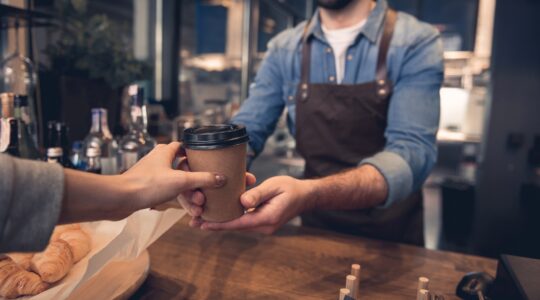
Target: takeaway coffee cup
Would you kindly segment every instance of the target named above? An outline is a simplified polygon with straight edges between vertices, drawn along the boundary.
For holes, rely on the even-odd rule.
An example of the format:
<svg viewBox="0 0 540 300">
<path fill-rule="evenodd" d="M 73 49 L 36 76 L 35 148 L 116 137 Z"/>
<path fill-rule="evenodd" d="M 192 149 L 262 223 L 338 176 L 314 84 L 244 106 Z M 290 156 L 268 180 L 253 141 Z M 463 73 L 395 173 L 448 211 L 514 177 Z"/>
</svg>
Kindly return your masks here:
<svg viewBox="0 0 540 300">
<path fill-rule="evenodd" d="M 206 202 L 202 216 L 205 221 L 222 222 L 229 221 L 244 215 L 244 209 L 240 202 L 240 196 L 245 190 L 246 155 L 248 138 L 246 130 L 244 126 L 229 124 L 222 125 L 212 125 L 193 127 L 184 130 L 184 136 L 183 145 L 185 149 L 189 166 L 192 171 L 199 172 L 212 172 L 225 175 L 227 179 L 226 184 L 219 188 L 203 189 L 206 198 Z"/>
</svg>

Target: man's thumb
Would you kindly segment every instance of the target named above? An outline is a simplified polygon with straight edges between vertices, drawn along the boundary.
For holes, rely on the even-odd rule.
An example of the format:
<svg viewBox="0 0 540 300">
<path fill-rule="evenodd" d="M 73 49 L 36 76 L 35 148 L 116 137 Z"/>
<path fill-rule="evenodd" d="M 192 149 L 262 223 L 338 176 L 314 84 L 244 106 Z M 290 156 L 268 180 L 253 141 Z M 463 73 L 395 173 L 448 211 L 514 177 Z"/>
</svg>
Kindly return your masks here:
<svg viewBox="0 0 540 300">
<path fill-rule="evenodd" d="M 245 192 L 241 197 L 241 202 L 244 207 L 249 208 L 254 208 L 271 199 L 276 196 L 277 189 L 273 186 L 264 181 L 262 184 Z"/>
</svg>

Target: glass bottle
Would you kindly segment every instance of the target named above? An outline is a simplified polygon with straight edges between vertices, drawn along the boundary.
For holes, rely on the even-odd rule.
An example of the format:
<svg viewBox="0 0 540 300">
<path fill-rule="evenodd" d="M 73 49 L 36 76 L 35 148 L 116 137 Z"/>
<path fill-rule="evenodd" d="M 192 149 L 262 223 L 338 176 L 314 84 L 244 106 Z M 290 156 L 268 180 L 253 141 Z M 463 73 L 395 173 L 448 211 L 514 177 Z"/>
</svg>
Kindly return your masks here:
<svg viewBox="0 0 540 300">
<path fill-rule="evenodd" d="M 57 121 L 48 121 L 47 124 L 47 132 L 44 144 L 45 149 L 46 149 L 58 146 L 57 139 L 56 125 Z"/>
<path fill-rule="evenodd" d="M 72 146 L 70 158 L 72 164 L 73 164 L 74 168 L 80 170 L 84 170 L 84 155 L 83 151 L 84 145 L 82 141 L 75 141 Z"/>
<path fill-rule="evenodd" d="M 14 114 L 17 121 L 17 125 L 18 131 L 17 133 L 19 141 L 19 153 L 22 158 L 31 159 L 39 159 L 39 152 L 31 133 L 30 126 L 31 122 L 30 115 L 28 111 L 28 98 L 23 95 L 15 95 L 14 100 Z"/>
<path fill-rule="evenodd" d="M 57 161 L 65 167 L 68 168 L 74 168 L 74 167 L 69 158 L 69 149 L 68 130 L 67 124 L 56 121 L 49 121 L 47 124 L 47 138 L 45 142 L 46 148 L 46 154 L 45 161 Z M 58 158 L 59 152 L 61 157 Z"/>
<path fill-rule="evenodd" d="M 56 146 L 61 148 L 63 153 L 62 160 L 62 165 L 67 168 L 71 168 L 73 169 L 75 168 L 71 162 L 69 158 L 70 143 L 69 140 L 69 128 L 66 123 L 61 122 L 57 122 L 56 124 L 57 144 Z"/>
<path fill-rule="evenodd" d="M 48 148 L 46 153 L 46 157 L 45 161 L 47 161 L 49 163 L 58 163 L 62 165 L 64 165 L 63 156 L 63 151 L 61 147 L 51 147 L 49 148 Z"/>
<path fill-rule="evenodd" d="M 118 145 L 114 139 L 109 129 L 107 118 L 107 110 L 103 108 L 94 108 L 91 110 L 92 118 L 92 123 L 90 131 L 84 141 L 85 147 L 86 149 L 93 148 L 99 148 L 101 152 L 101 167 L 103 174 L 107 174 L 109 175 L 118 173 L 117 163 Z"/>
<path fill-rule="evenodd" d="M 98 174 L 102 174 L 101 155 L 101 151 L 99 147 L 91 147 L 86 149 L 85 166 L 85 171 L 88 172 Z"/>
<path fill-rule="evenodd" d="M 156 141 L 147 133 L 147 118 L 146 105 L 144 99 L 144 89 L 136 85 L 131 85 L 128 90 L 131 102 L 130 115 L 130 120 L 128 133 L 122 137 L 119 148 L 121 171 L 124 172 L 136 163 L 140 159 L 154 148 Z"/>
<path fill-rule="evenodd" d="M 0 90 L 12 92 L 17 94 L 26 95 L 30 97 L 28 100 L 28 112 L 30 117 L 29 122 L 27 127 L 34 142 L 37 146 L 37 130 L 35 114 L 36 110 L 34 98 L 35 86 L 37 76 L 35 70 L 33 62 L 20 51 L 21 49 L 19 43 L 19 20 L 15 18 L 14 29 L 15 29 L 14 52 L 0 62 Z"/>
</svg>

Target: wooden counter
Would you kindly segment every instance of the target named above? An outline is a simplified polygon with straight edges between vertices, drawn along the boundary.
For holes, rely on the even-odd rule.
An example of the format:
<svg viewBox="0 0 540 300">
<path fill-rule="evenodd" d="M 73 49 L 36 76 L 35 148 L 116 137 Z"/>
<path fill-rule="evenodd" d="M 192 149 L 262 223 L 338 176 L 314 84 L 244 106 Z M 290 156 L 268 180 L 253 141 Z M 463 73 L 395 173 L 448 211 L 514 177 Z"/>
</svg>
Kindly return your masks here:
<svg viewBox="0 0 540 300">
<path fill-rule="evenodd" d="M 337 299 L 339 288 L 345 286 L 345 279 L 352 263 L 360 263 L 362 267 L 360 290 L 361 299 L 416 299 L 417 277 L 422 276 L 430 277 L 430 289 L 445 295 L 445 299 L 458 299 L 454 294 L 456 285 L 463 275 L 470 271 L 485 271 L 494 276 L 496 268 L 496 260 L 453 253 L 429 250 L 417 247 L 355 237 L 317 230 L 287 226 L 273 236 L 239 232 L 206 232 L 188 227 L 186 217 L 150 247 L 151 269 L 149 277 L 132 299 Z"/>
</svg>

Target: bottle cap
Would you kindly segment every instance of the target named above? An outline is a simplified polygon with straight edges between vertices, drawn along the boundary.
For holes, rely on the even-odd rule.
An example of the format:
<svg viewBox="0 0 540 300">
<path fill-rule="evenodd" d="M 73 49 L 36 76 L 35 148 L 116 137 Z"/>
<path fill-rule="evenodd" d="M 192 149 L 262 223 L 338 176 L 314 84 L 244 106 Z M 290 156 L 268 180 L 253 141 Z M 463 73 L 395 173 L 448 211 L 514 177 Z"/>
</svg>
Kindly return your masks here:
<svg viewBox="0 0 540 300">
<path fill-rule="evenodd" d="M 47 149 L 47 157 L 59 157 L 63 156 L 63 151 L 61 147 L 52 147 Z"/>
<path fill-rule="evenodd" d="M 229 124 L 220 124 L 216 125 L 210 125 L 194 127 L 185 129 L 183 137 L 184 141 L 184 146 L 187 148 L 197 150 L 208 150 L 224 148 L 248 142 L 249 138 L 245 127 L 241 125 Z"/>
<path fill-rule="evenodd" d="M 90 147 L 86 149 L 86 156 L 89 157 L 97 157 L 101 155 L 101 151 L 100 148 Z"/>
<path fill-rule="evenodd" d="M 17 107 L 27 107 L 28 105 L 28 97 L 25 95 L 20 95 L 16 94 L 18 95 L 14 95 L 14 106 Z"/>
</svg>

